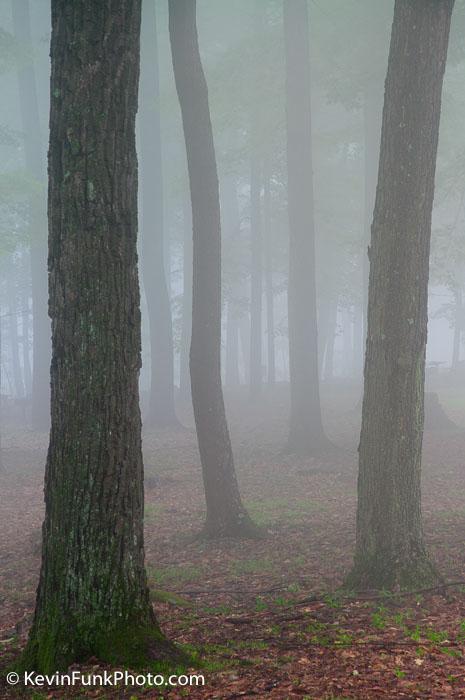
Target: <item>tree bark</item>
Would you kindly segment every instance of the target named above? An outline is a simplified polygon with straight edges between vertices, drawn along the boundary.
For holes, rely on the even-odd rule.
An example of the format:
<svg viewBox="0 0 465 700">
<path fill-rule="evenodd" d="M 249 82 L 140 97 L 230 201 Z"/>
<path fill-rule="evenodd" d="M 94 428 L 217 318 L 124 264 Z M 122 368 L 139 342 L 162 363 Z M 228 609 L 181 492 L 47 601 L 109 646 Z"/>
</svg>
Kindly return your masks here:
<svg viewBox="0 0 465 700">
<path fill-rule="evenodd" d="M 385 90 L 379 173 L 371 240 L 368 321 L 358 485 L 357 536 L 354 567 L 346 583 L 355 588 L 377 588 L 420 587 L 436 576 L 424 546 L 421 521 L 420 476 L 421 451 L 424 417 L 424 381 L 427 326 L 427 297 L 432 208 L 442 86 L 453 0 L 396 0 Z"/>
<path fill-rule="evenodd" d="M 181 108 L 186 147 L 192 207 L 193 231 L 193 290 L 192 335 L 190 354 L 190 369 L 193 405 L 206 498 L 207 512 L 204 535 L 212 538 L 255 534 L 255 529 L 242 504 L 237 483 L 228 428 L 226 420 L 221 380 L 220 360 L 221 352 L 221 234 L 218 178 L 208 100 L 208 92 L 199 52 L 196 23 L 196 0 L 169 0 L 169 27 L 175 80 Z"/>
<path fill-rule="evenodd" d="M 49 308 L 52 321 L 52 420 L 45 480 L 46 513 L 43 528 L 42 564 L 34 619 L 23 663 L 28 668 L 50 673 L 94 656 L 113 664 L 142 665 L 150 658 L 164 657 L 172 651 L 160 633 L 150 602 L 144 563 L 143 520 L 143 474 L 138 384 L 140 365 L 140 304 L 137 267 L 137 162 L 135 144 L 135 122 L 139 68 L 140 0 L 52 0 L 50 151 L 49 156 Z"/>
<path fill-rule="evenodd" d="M 174 355 L 171 307 L 165 273 L 164 254 L 163 186 L 160 111 L 158 52 L 155 0 L 143 0 L 142 9 L 141 54 L 141 106 L 140 110 L 142 214 L 142 254 L 143 282 L 147 304 L 150 333 L 151 361 L 151 381 L 149 411 L 145 422 L 152 427 L 167 427 L 180 425 L 175 414 L 174 393 Z"/>
<path fill-rule="evenodd" d="M 288 298 L 290 383 L 291 403 L 288 448 L 294 452 L 304 454 L 318 454 L 325 450 L 329 443 L 323 429 L 321 414 L 318 369 L 317 317 L 312 157 L 309 41 L 307 0 L 284 0 L 284 30 L 286 58 L 287 159 L 288 163 L 289 255 L 289 279 Z"/>
</svg>

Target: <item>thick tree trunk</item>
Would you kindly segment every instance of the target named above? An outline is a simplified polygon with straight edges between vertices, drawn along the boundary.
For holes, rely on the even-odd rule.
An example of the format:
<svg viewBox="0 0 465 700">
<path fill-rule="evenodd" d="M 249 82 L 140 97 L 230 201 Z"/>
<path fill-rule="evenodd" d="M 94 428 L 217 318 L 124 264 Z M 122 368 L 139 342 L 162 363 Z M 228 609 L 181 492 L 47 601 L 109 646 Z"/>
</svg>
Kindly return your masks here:
<svg viewBox="0 0 465 700">
<path fill-rule="evenodd" d="M 275 360 L 275 340 L 274 311 L 273 272 L 273 248 L 271 200 L 270 181 L 270 174 L 267 169 L 264 180 L 264 219 L 265 241 L 265 280 L 266 302 L 267 334 L 267 379 L 270 386 L 274 386 L 276 377 Z"/>
<path fill-rule="evenodd" d="M 316 295 L 314 210 L 313 201 L 309 41 L 307 0 L 284 0 L 284 30 L 286 54 L 287 153 L 288 170 L 289 246 L 289 282 L 288 297 L 289 319 L 289 355 L 291 404 L 288 446 L 291 451 L 303 454 L 319 454 L 329 445 L 323 429 L 321 414 L 318 371 L 317 308 Z"/>
<path fill-rule="evenodd" d="M 396 0 L 385 92 L 379 173 L 371 242 L 368 323 L 358 485 L 357 538 L 354 568 L 347 583 L 354 588 L 377 588 L 418 587 L 431 580 L 435 574 L 426 552 L 422 534 L 420 494 L 420 468 L 424 413 L 424 378 L 427 325 L 427 296 L 432 208 L 442 86 L 453 0 Z"/>
<path fill-rule="evenodd" d="M 47 223 L 45 205 L 35 208 L 30 204 L 29 224 L 31 239 L 31 269 L 33 325 L 33 366 L 31 422 L 34 429 L 45 430 L 49 428 L 50 378 L 50 321 L 47 314 Z M 35 74 L 32 60 L 18 70 L 18 79 L 21 117 L 24 140 L 26 166 L 38 183 L 43 182 L 45 174 Z M 29 0 L 12 0 L 12 12 L 15 35 L 22 45 L 32 49 L 29 10 Z"/>
<path fill-rule="evenodd" d="M 143 0 L 142 10 L 141 57 L 141 94 L 140 123 L 141 145 L 142 233 L 142 254 L 143 282 L 147 304 L 150 333 L 151 359 L 151 381 L 149 411 L 145 422 L 151 427 L 166 427 L 178 425 L 174 403 L 174 355 L 171 308 L 165 273 L 164 247 L 163 188 L 160 115 L 159 76 L 155 0 Z"/>
<path fill-rule="evenodd" d="M 225 413 L 221 381 L 220 359 L 221 353 L 221 237 L 218 181 L 206 82 L 200 58 L 196 25 L 196 0 L 169 0 L 169 27 L 175 80 L 181 108 L 186 146 L 192 206 L 193 228 L 193 300 L 190 366 L 192 396 L 206 498 L 207 512 L 204 534 L 208 537 L 238 536 L 252 534 L 255 530 L 242 504 L 237 483 L 229 434 Z"/>
<path fill-rule="evenodd" d="M 141 665 L 150 657 L 164 657 L 170 649 L 159 631 L 150 602 L 144 566 L 143 520 L 143 474 L 138 386 L 140 363 L 140 318 L 136 244 L 137 230 L 137 163 L 135 145 L 135 122 L 139 65 L 140 0 L 72 0 L 52 0 L 50 152 L 49 156 L 49 286 L 52 327 L 52 422 L 45 480 L 46 515 L 43 530 L 43 552 L 35 615 L 23 664 L 28 668 L 50 673 L 94 655 L 113 664 Z"/>
<path fill-rule="evenodd" d="M 188 192 L 183 199 L 183 230 L 184 234 L 183 241 L 183 287 L 182 310 L 181 348 L 180 353 L 180 396 L 185 400 L 191 397 L 191 391 L 189 365 L 189 353 L 191 337 L 192 319 L 192 286 L 193 282 L 192 275 L 193 261 L 192 218 L 191 207 Z"/>
</svg>

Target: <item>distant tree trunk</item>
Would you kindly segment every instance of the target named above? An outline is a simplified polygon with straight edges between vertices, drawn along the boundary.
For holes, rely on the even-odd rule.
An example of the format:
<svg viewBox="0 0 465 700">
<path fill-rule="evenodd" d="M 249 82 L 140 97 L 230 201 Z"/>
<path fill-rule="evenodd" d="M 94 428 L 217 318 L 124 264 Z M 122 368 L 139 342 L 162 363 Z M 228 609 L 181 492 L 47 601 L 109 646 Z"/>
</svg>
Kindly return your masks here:
<svg viewBox="0 0 465 700">
<path fill-rule="evenodd" d="M 30 359 L 30 286 L 29 282 L 30 278 L 30 257 L 28 253 L 23 253 L 22 260 L 22 266 L 23 278 L 22 282 L 23 288 L 20 296 L 22 325 L 22 350 L 24 377 L 24 383 L 26 396 L 30 399 L 32 392 L 32 373 Z"/>
<path fill-rule="evenodd" d="M 233 300 L 230 300 L 227 305 L 226 338 L 226 352 L 225 385 L 229 387 L 237 386 L 240 382 L 239 373 L 239 324 L 235 307 Z"/>
<path fill-rule="evenodd" d="M 251 243 L 251 277 L 250 334 L 250 397 L 255 398 L 261 393 L 262 385 L 262 228 L 261 205 L 261 170 L 259 161 L 255 153 L 252 159 L 250 189 L 250 221 Z"/>
<path fill-rule="evenodd" d="M 239 285 L 237 279 L 237 271 L 233 270 L 229 287 L 229 296 L 226 308 L 226 347 L 225 370 L 225 386 L 236 386 L 240 384 L 239 369 L 239 322 L 238 303 Z M 229 239 L 233 250 L 240 234 L 240 213 L 235 178 L 230 175 L 223 179 L 221 210 L 225 239 Z M 234 253 L 232 262 L 234 265 Z"/>
<path fill-rule="evenodd" d="M 336 298 L 330 302 L 328 318 L 328 328 L 324 362 L 324 370 L 323 375 L 326 381 L 332 381 L 334 378 L 334 359 L 335 345 L 338 327 L 337 321 L 338 311 L 338 299 Z"/>
<path fill-rule="evenodd" d="M 462 328 L 461 328 L 463 312 L 462 299 L 462 291 L 458 288 L 454 290 L 455 304 L 455 318 L 453 340 L 453 348 L 451 366 L 451 370 L 457 370 L 459 366 L 460 356 L 460 345 Z"/>
<path fill-rule="evenodd" d="M 14 265 L 14 261 L 12 261 L 12 265 L 7 277 L 8 312 L 9 326 L 9 330 L 10 352 L 16 397 L 20 399 L 24 397 L 24 386 L 21 367 L 19 348 L 18 329 L 18 317 L 17 300 L 15 280 L 16 269 Z"/>
<path fill-rule="evenodd" d="M 181 348 L 180 353 L 180 394 L 183 399 L 188 399 L 191 395 L 191 390 L 189 368 L 189 352 L 191 336 L 192 318 L 192 268 L 193 264 L 192 245 L 192 216 L 190 203 L 188 194 L 183 199 L 183 229 L 184 233 L 183 244 L 183 287 L 182 310 Z"/>
<path fill-rule="evenodd" d="M 366 341 L 369 274 L 370 267 L 368 253 L 375 200 L 377 175 L 379 160 L 382 102 L 382 87 L 368 84 L 364 92 L 363 99 L 364 147 L 364 210 L 363 231 L 364 235 L 362 259 L 363 291 L 363 344 Z"/>
<path fill-rule="evenodd" d="M 50 423 L 50 378 L 49 374 L 50 360 L 50 322 L 47 311 L 47 222 L 45 206 L 34 207 L 31 203 L 29 214 L 29 224 L 31 239 L 31 266 L 33 329 L 33 368 L 31 421 L 33 429 L 47 430 Z M 19 69 L 18 78 L 21 118 L 24 141 L 26 166 L 38 183 L 43 182 L 45 173 L 36 84 L 34 66 L 32 60 Z M 12 12 L 15 36 L 22 45 L 32 50 L 29 10 L 29 0 L 12 0 Z"/>
<path fill-rule="evenodd" d="M 289 246 L 289 282 L 288 297 L 289 319 L 289 355 L 291 404 L 288 446 L 291 451 L 303 454 L 316 454 L 325 450 L 329 444 L 323 429 L 321 414 L 318 369 L 317 311 L 316 294 L 314 215 L 313 198 L 309 42 L 307 0 L 284 0 L 284 31 L 286 54 L 287 155 L 288 170 Z"/>
<path fill-rule="evenodd" d="M 354 304 L 353 338 L 352 374 L 356 380 L 360 380 L 362 372 L 363 352 L 362 338 L 363 320 L 363 310 L 360 304 Z"/>
<path fill-rule="evenodd" d="M 343 357 L 343 372 L 346 377 L 350 377 L 352 372 L 353 345 L 352 338 L 352 324 L 349 307 L 344 307 L 342 311 Z"/>
<path fill-rule="evenodd" d="M 371 242 L 367 345 L 358 484 L 357 537 L 354 567 L 347 584 L 357 589 L 374 588 L 420 587 L 436 576 L 426 552 L 422 535 L 420 493 L 420 470 L 424 412 L 424 379 L 427 324 L 427 296 L 432 208 L 442 86 L 453 0 L 396 0 L 385 92 L 379 173 Z"/>
<path fill-rule="evenodd" d="M 46 514 L 43 529 L 43 556 L 34 620 L 23 662 L 26 668 L 50 673 L 94 656 L 116 665 L 141 666 L 149 658 L 163 658 L 172 651 L 160 633 L 151 605 L 144 566 L 143 520 L 143 474 L 138 386 L 140 363 L 140 317 L 137 266 L 137 164 L 135 144 L 135 123 L 139 69 L 140 0 L 72 0 L 52 0 L 50 151 L 49 155 L 49 234 L 50 312 L 52 320 L 52 421 L 45 481 Z"/>
<path fill-rule="evenodd" d="M 275 348 L 274 307 L 273 276 L 273 249 L 271 200 L 270 183 L 270 174 L 267 167 L 264 180 L 264 219 L 265 241 L 265 280 L 266 302 L 267 332 L 267 362 L 268 374 L 267 379 L 270 386 L 274 385 L 276 380 L 275 357 Z"/>
<path fill-rule="evenodd" d="M 142 7 L 140 109 L 141 143 L 142 230 L 142 256 L 143 280 L 149 318 L 151 355 L 151 378 L 150 403 L 147 423 L 153 427 L 166 427 L 178 425 L 174 402 L 174 357 L 171 307 L 165 273 L 164 246 L 163 187 L 160 114 L 159 75 L 155 0 L 143 0 Z"/>
<path fill-rule="evenodd" d="M 244 381 L 246 385 L 250 385 L 250 318 L 248 314 L 244 314 L 239 321 L 239 334 L 241 353 L 243 362 L 244 376 Z"/>
<path fill-rule="evenodd" d="M 2 319 L 2 310 L 0 304 L 0 470 L 4 472 L 5 466 L 3 456 L 2 438 L 3 432 L 3 419 L 4 415 L 3 408 L 3 391 L 2 384 L 3 386 L 2 357 L 2 342 L 3 338 Z"/>
<path fill-rule="evenodd" d="M 181 108 L 186 146 L 193 217 L 193 293 L 192 330 L 190 365 L 192 396 L 206 498 L 207 512 L 204 534 L 208 537 L 240 536 L 254 533 L 255 529 L 242 504 L 237 483 L 229 434 L 226 420 L 221 381 L 220 361 L 221 351 L 221 233 L 218 179 L 206 83 L 199 52 L 196 23 L 196 0 L 169 0 L 169 27 L 175 80 Z"/>
</svg>

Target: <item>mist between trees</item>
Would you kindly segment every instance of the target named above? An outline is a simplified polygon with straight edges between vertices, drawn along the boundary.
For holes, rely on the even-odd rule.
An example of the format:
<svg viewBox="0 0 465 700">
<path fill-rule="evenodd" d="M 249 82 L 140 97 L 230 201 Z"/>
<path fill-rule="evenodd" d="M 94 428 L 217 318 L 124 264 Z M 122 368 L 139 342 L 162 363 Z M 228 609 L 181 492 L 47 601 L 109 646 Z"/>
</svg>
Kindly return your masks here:
<svg viewBox="0 0 465 700">
<path fill-rule="evenodd" d="M 332 568 L 323 581 L 312 580 L 313 592 L 331 581 L 346 592 L 429 590 L 452 576 L 433 558 L 425 538 L 421 510 L 422 433 L 429 432 L 433 453 L 446 433 L 463 442 L 465 363 L 463 350 L 465 273 L 464 2 L 428 0 L 197 0 L 4 0 L 0 5 L 0 76 L 3 96 L 0 123 L 0 310 L 1 476 L 8 494 L 17 475 L 34 479 L 45 469 L 45 514 L 35 611 L 25 605 L 28 621 L 19 666 L 49 673 L 92 659 L 137 668 L 153 663 L 186 667 L 196 662 L 154 611 L 151 568 L 172 561 L 163 543 L 172 541 L 174 570 L 189 552 L 208 559 L 215 546 L 240 562 L 246 547 L 273 548 L 273 539 L 293 547 L 285 515 L 299 497 L 307 504 L 319 493 L 320 530 L 324 530 L 328 477 L 348 484 L 353 535 L 342 569 Z M 177 520 L 166 535 L 163 509 L 171 498 Z M 265 518 L 256 503 L 275 502 Z M 273 495 L 283 482 L 286 490 L 281 502 Z M 43 515 L 35 503 L 34 528 Z M 299 484 L 302 473 L 319 481 Z M 149 514 L 160 508 L 153 528 Z M 144 461 L 146 511 L 144 536 Z"/>
</svg>

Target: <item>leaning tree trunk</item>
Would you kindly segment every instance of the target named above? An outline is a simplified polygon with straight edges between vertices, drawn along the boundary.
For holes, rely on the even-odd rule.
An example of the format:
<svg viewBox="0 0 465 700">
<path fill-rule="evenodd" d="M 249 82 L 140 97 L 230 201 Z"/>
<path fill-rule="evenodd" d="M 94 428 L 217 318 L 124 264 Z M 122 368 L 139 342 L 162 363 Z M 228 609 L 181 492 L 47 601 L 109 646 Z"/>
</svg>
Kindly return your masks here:
<svg viewBox="0 0 465 700">
<path fill-rule="evenodd" d="M 442 86 L 453 0 L 396 0 L 385 92 L 379 173 L 371 241 L 368 320 L 358 486 L 357 537 L 354 567 L 347 583 L 356 588 L 390 588 L 420 586 L 434 578 L 435 572 L 426 552 L 422 534 L 420 494 L 420 468 L 424 413 L 424 378 L 427 325 L 427 298 L 431 221 Z"/>
<path fill-rule="evenodd" d="M 312 159 L 309 42 L 307 0 L 284 0 L 284 29 L 286 56 L 287 159 L 288 165 L 289 251 L 289 286 L 288 291 L 290 390 L 291 398 L 290 425 L 288 447 L 293 452 L 305 454 L 323 452 L 329 444 L 323 429 L 321 414 L 318 369 L 317 317 Z"/>
<path fill-rule="evenodd" d="M 72 0 L 52 0 L 50 151 L 49 156 L 49 308 L 52 321 L 52 420 L 45 480 L 46 515 L 43 530 L 43 552 L 35 615 L 24 661 L 25 667 L 49 673 L 94 656 L 115 664 L 141 665 L 150 656 L 164 656 L 168 647 L 158 628 L 150 602 L 144 566 L 143 520 L 143 475 L 138 384 L 140 365 L 140 317 L 136 243 L 137 231 L 137 163 L 135 145 L 135 122 L 139 66 L 140 0 Z"/>
<path fill-rule="evenodd" d="M 49 429 L 50 419 L 49 403 L 50 399 L 49 373 L 50 361 L 50 321 L 47 314 L 47 224 L 45 206 L 35 206 L 31 203 L 29 209 L 29 216 L 32 294 L 33 330 L 33 367 L 31 424 L 35 429 L 44 430 Z M 34 65 L 32 60 L 18 70 L 18 80 L 22 128 L 24 135 L 25 162 L 27 168 L 38 183 L 42 183 L 45 175 L 45 166 L 43 157 L 37 93 Z M 12 12 L 15 35 L 21 44 L 32 51 L 29 10 L 29 0 L 12 0 Z"/>
<path fill-rule="evenodd" d="M 174 357 L 171 307 L 165 274 L 164 251 L 163 190 L 160 112 L 158 55 L 155 0 L 143 0 L 141 44 L 141 105 L 140 114 L 142 214 L 142 251 L 143 283 L 147 305 L 150 334 L 151 360 L 151 384 L 148 416 L 144 422 L 153 427 L 178 426 L 174 402 Z"/>
<path fill-rule="evenodd" d="M 174 75 L 181 108 L 187 155 L 193 218 L 193 303 L 190 366 L 192 397 L 206 497 L 207 513 L 204 534 L 208 537 L 236 536 L 251 534 L 254 528 L 242 504 L 238 488 L 225 412 L 221 382 L 220 362 L 221 348 L 221 242 L 219 189 L 206 83 L 199 52 L 196 24 L 196 0 L 169 0 L 169 23 Z"/>
</svg>

